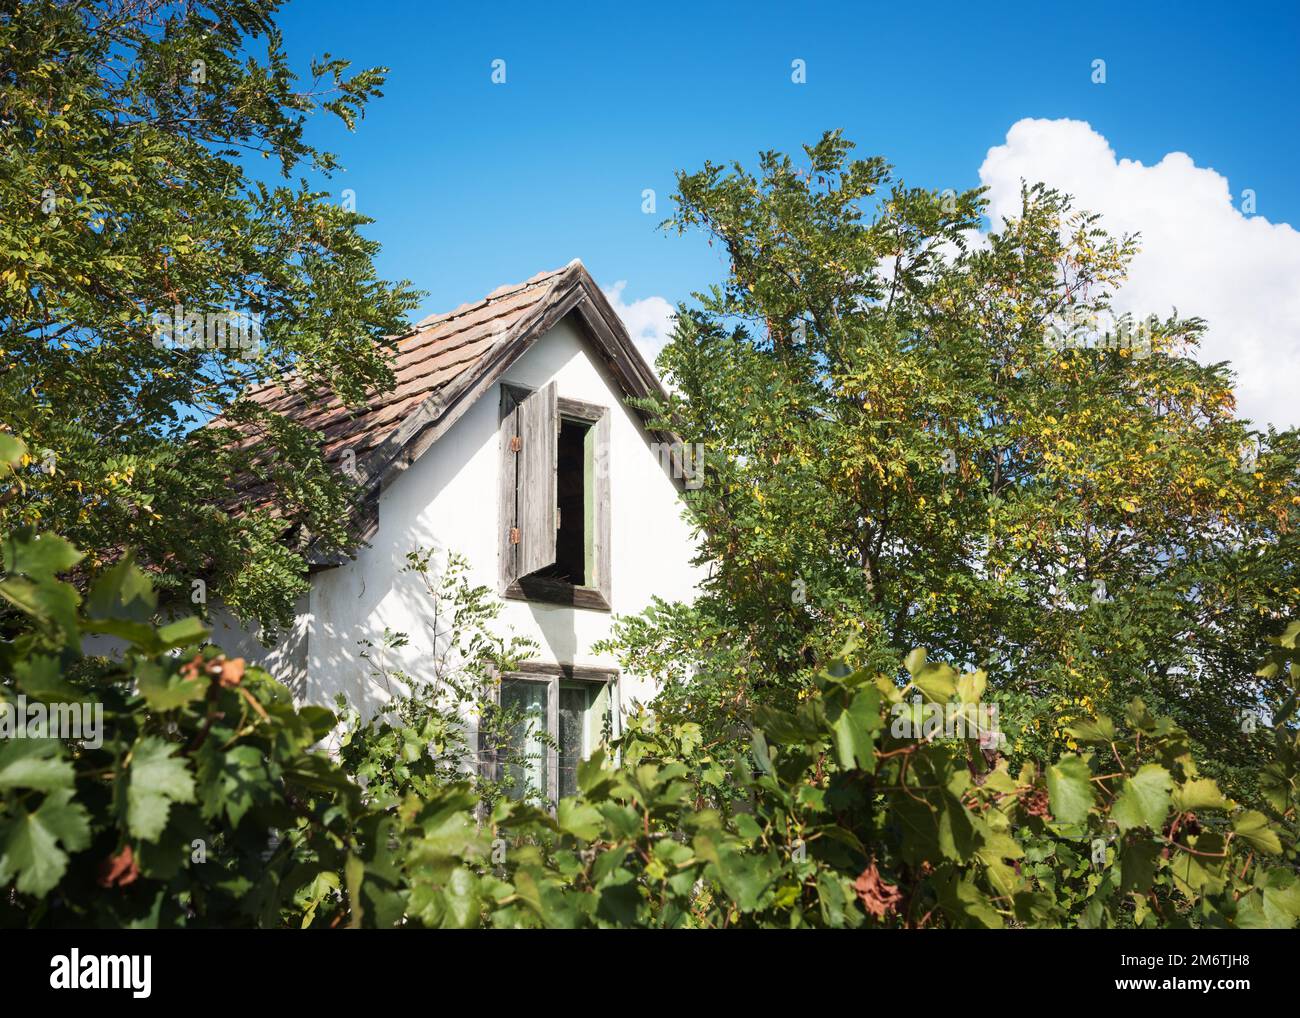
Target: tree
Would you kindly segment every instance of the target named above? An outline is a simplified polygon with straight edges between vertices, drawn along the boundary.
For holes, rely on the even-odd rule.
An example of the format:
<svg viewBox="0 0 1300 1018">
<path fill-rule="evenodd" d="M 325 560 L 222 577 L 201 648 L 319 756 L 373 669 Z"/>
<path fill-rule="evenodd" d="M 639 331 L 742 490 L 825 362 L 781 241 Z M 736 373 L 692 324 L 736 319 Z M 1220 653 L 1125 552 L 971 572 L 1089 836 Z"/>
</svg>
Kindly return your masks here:
<svg viewBox="0 0 1300 1018">
<path fill-rule="evenodd" d="M 1042 186 L 1025 187 L 1021 215 L 978 237 L 985 205 L 978 191 L 939 194 L 898 183 L 882 159 L 852 160 L 849 143 L 833 132 L 806 150 L 807 164 L 764 152 L 756 175 L 737 165 L 679 174 L 672 229 L 702 231 L 728 258 L 728 278 L 679 310 L 675 334 L 658 361 L 675 385 L 667 403 L 649 405 L 661 423 L 705 448 L 705 483 L 687 495 L 710 573 L 696 607 L 662 605 L 621 629 L 631 659 L 693 664 L 702 678 L 676 686 L 684 711 L 711 705 L 721 730 L 755 703 L 791 704 L 814 672 L 852 636 L 878 668 L 921 646 L 986 672 L 1021 752 L 1062 748 L 1070 719 L 1097 710 L 1119 713 L 1134 695 L 1176 718 L 1235 787 L 1248 786 L 1259 752 L 1241 723 L 1266 690 L 1242 648 L 1256 646 L 1299 606 L 1295 528 L 1300 516 L 1297 433 L 1262 433 L 1234 417 L 1230 370 L 1191 357 L 1205 322 L 1175 316 L 1138 322 L 1111 315 L 1111 303 L 1138 238 L 1108 236 L 1094 216 L 1073 210 L 1068 197 Z"/>
<path fill-rule="evenodd" d="M 0 12 L 0 137 L 7 165 L 0 187 L 5 216 L 0 228 L 0 429 L 24 440 L 31 455 L 0 483 L 0 527 L 54 527 L 85 549 L 83 588 L 130 544 L 164 590 L 189 605 L 202 588 L 247 617 L 283 624 L 306 579 L 301 549 L 309 538 L 335 548 L 347 544 L 348 484 L 323 463 L 312 432 L 240 397 L 249 386 L 292 378 L 312 399 L 334 395 L 352 404 L 391 382 L 386 337 L 400 333 L 418 295 L 407 284 L 377 280 L 372 260 L 378 247 L 359 232 L 370 221 L 294 173 L 332 174 L 337 160 L 306 141 L 307 117 L 324 111 L 352 128 L 385 80 L 382 67 L 350 74 L 348 62 L 327 56 L 312 63 L 310 85 L 299 86 L 274 23 L 278 0 L 215 0 L 209 3 L 56 2 L 40 0 Z M 235 518 L 230 484 L 235 476 L 252 479 L 259 497 Z M 235 423 L 255 433 L 258 442 L 239 441 Z"/>
</svg>

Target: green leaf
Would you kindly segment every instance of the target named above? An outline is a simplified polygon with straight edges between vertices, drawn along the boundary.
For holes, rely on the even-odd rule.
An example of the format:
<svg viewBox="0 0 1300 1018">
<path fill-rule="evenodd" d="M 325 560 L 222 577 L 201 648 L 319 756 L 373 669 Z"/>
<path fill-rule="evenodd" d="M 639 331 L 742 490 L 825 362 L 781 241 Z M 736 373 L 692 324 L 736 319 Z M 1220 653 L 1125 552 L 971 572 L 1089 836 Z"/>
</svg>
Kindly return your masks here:
<svg viewBox="0 0 1300 1018">
<path fill-rule="evenodd" d="M 134 747 L 126 773 L 127 783 L 127 826 L 133 835 L 146 841 L 157 841 L 166 826 L 169 812 L 174 802 L 189 803 L 194 801 L 195 782 L 185 760 L 174 756 L 177 747 L 155 736 L 145 736 Z"/>
<path fill-rule="evenodd" d="M 629 807 L 613 802 L 606 801 L 600 804 L 599 810 L 613 834 L 617 837 L 627 839 L 634 838 L 640 828 L 639 819 L 635 811 Z"/>
<path fill-rule="evenodd" d="M 475 927 L 479 924 L 480 904 L 477 881 L 472 872 L 464 867 L 458 867 L 451 872 L 443 891 L 446 908 L 443 917 L 442 927 L 447 928 L 467 929 Z"/>
<path fill-rule="evenodd" d="M 33 535 L 29 530 L 20 530 L 3 539 L 3 555 L 6 572 L 24 575 L 34 580 L 51 580 L 59 573 L 68 571 L 84 557 L 71 543 L 56 535 L 46 533 Z"/>
<path fill-rule="evenodd" d="M 1067 754 L 1048 768 L 1046 778 L 1052 815 L 1058 823 L 1076 824 L 1085 821 L 1095 801 L 1090 771 L 1086 762 L 1079 755 Z"/>
<path fill-rule="evenodd" d="M 878 692 L 873 688 L 867 687 L 856 693 L 847 708 L 842 711 L 832 726 L 840 765 L 846 770 L 860 769 L 868 773 L 875 772 L 874 734 L 881 726 Z"/>
<path fill-rule="evenodd" d="M 252 745 L 237 745 L 223 751 L 208 739 L 197 753 L 198 784 L 203 815 L 210 820 L 224 813 L 232 825 L 237 827 L 249 809 L 257 802 L 266 798 L 271 791 L 263 756 L 259 749 Z M 298 769 L 286 770 L 286 776 L 292 775 L 295 780 L 302 780 Z M 342 802 L 344 796 L 336 796 Z"/>
<path fill-rule="evenodd" d="M 365 874 L 365 863 L 354 854 L 349 853 L 345 866 L 345 877 L 347 888 L 347 894 L 351 915 L 348 927 L 356 929 L 362 928 L 365 910 L 362 898 L 362 891 Z"/>
<path fill-rule="evenodd" d="M 1268 929 L 1273 925 L 1264 911 L 1262 894 L 1256 889 L 1238 899 L 1236 915 L 1233 924 L 1235 928 L 1244 929 Z M 1291 924 L 1282 924 L 1288 926 Z"/>
<path fill-rule="evenodd" d="M 989 902 L 987 894 L 977 887 L 971 874 L 959 876 L 955 873 L 937 875 L 934 880 L 940 905 L 955 925 L 964 928 L 1001 928 L 1005 925 L 1002 917 Z"/>
<path fill-rule="evenodd" d="M 1282 847 L 1277 832 L 1272 828 L 1266 816 L 1256 810 L 1246 810 L 1233 817 L 1233 829 L 1237 837 L 1251 845 L 1256 850 L 1274 855 L 1281 855 Z"/>
<path fill-rule="evenodd" d="M 944 704 L 953 697 L 957 690 L 957 674 L 950 666 L 927 664 L 919 673 L 913 676 L 912 682 L 931 701 Z"/>
<path fill-rule="evenodd" d="M 82 618 L 79 625 L 83 632 L 107 635 L 118 638 L 136 650 L 149 654 L 157 654 L 164 649 L 152 624 L 119 619 L 100 619 Z"/>
<path fill-rule="evenodd" d="M 1225 861 L 1220 857 L 1224 850 L 1224 839 L 1216 833 L 1204 833 L 1188 839 L 1190 846 L 1196 852 L 1174 851 L 1169 864 L 1169 870 L 1178 891 L 1193 900 L 1202 895 L 1217 894 L 1222 890 L 1225 872 Z"/>
<path fill-rule="evenodd" d="M 1279 813 L 1285 813 L 1288 808 L 1289 801 L 1297 794 L 1297 781 L 1294 769 L 1275 759 L 1264 766 L 1259 774 L 1259 789 L 1265 800 Z"/>
<path fill-rule="evenodd" d="M 754 727 L 751 732 L 751 752 L 756 765 L 759 771 L 765 774 L 771 774 L 774 770 L 767 740 L 762 730 Z"/>
<path fill-rule="evenodd" d="M 589 799 L 601 799 L 614 782 L 614 774 L 605 768 L 606 756 L 603 747 L 597 747 L 588 758 L 579 762 L 577 769 L 577 784 L 580 791 Z"/>
<path fill-rule="evenodd" d="M 1116 738 L 1116 732 L 1113 723 L 1109 717 L 1102 715 L 1095 718 L 1081 720 L 1065 729 L 1067 733 L 1078 742 L 1091 743 L 1110 743 Z"/>
<path fill-rule="evenodd" d="M 73 686 L 64 679 L 59 659 L 51 655 L 34 654 L 27 658 L 16 661 L 13 666 L 13 673 L 18 688 L 30 698 L 46 704 L 57 703 L 84 703 L 89 699 L 86 692 Z"/>
<path fill-rule="evenodd" d="M 1263 911 L 1268 921 L 1268 925 L 1273 928 L 1292 928 L 1300 917 L 1300 881 L 1292 874 L 1280 868 L 1269 870 L 1263 882 Z"/>
<path fill-rule="evenodd" d="M 965 808 L 958 797 L 945 791 L 938 792 L 940 802 L 937 819 L 938 823 L 937 836 L 940 850 L 946 858 L 963 863 L 969 860 L 974 852 L 977 844 L 975 831 L 970 814 Z"/>
<path fill-rule="evenodd" d="M 557 809 L 557 819 L 560 829 L 585 841 L 593 840 L 604 828 L 603 817 L 596 808 L 572 798 L 560 799 Z"/>
<path fill-rule="evenodd" d="M 188 646 L 203 641 L 209 634 L 209 630 L 199 618 L 191 616 L 176 621 L 161 627 L 157 631 L 157 636 L 162 643 L 163 649 Z"/>
<path fill-rule="evenodd" d="M 727 846 L 719 846 L 716 851 L 716 873 L 725 891 L 739 909 L 743 912 L 751 912 L 761 907 L 766 893 L 774 876 L 771 866 L 766 858 L 736 851 Z M 699 846 L 697 837 L 697 852 Z"/>
<path fill-rule="evenodd" d="M 6 433 L 0 433 L 0 463 L 10 468 L 16 467 L 21 461 L 27 450 L 26 444 L 19 437 Z"/>
<path fill-rule="evenodd" d="M 30 812 L 21 804 L 13 804 L 13 818 L 0 825 L 0 887 L 16 879 L 15 888 L 21 893 L 44 897 L 57 885 L 68 868 L 68 853 L 82 850 L 90 844 L 90 819 L 82 805 L 73 801 L 72 789 L 61 789 L 47 794 L 36 812 Z"/>
<path fill-rule="evenodd" d="M 304 909 L 300 925 L 301 929 L 307 929 L 311 924 L 322 901 L 339 888 L 339 878 L 336 872 L 328 870 L 323 870 L 317 873 L 304 892 L 299 892 L 299 898 L 305 898 L 305 901 L 297 901 Z"/>
<path fill-rule="evenodd" d="M 91 618 L 105 620 L 109 619 L 139 623 L 146 623 L 152 618 L 157 604 L 157 597 L 149 577 L 135 565 L 133 554 L 128 553 L 100 576 L 93 586 L 86 602 L 86 614 Z"/>
<path fill-rule="evenodd" d="M 136 681 L 138 690 L 151 710 L 164 712 L 178 708 L 205 696 L 210 684 L 206 677 L 198 676 L 188 679 L 178 673 L 169 673 L 160 662 L 149 660 L 142 663 L 136 670 Z"/>
<path fill-rule="evenodd" d="M 7 738 L 0 742 L 0 790 L 23 788 L 47 792 L 71 787 L 74 780 L 73 764 L 64 758 L 62 742 L 55 739 L 17 739 Z"/>
<path fill-rule="evenodd" d="M 1210 778 L 1196 778 L 1185 782 L 1174 790 L 1173 803 L 1179 811 L 1192 811 L 1204 809 L 1223 809 L 1228 807 L 1228 801 L 1222 794 L 1214 780 Z"/>
<path fill-rule="evenodd" d="M 1149 837 L 1134 840 L 1123 845 L 1119 857 L 1121 872 L 1121 892 L 1144 895 L 1151 889 L 1162 846 Z"/>
<path fill-rule="evenodd" d="M 35 582 L 16 576 L 10 576 L 0 581 L 0 595 L 26 613 L 44 621 L 54 622 L 67 635 L 69 643 L 75 643 L 73 638 L 78 631 L 77 609 L 80 599 L 76 589 L 69 584 L 51 580 Z"/>
<path fill-rule="evenodd" d="M 977 704 L 981 701 L 987 686 L 987 676 L 985 671 L 979 670 L 974 672 L 961 675 L 957 682 L 957 695 L 962 704 Z"/>
<path fill-rule="evenodd" d="M 681 754 L 688 759 L 703 742 L 703 735 L 700 726 L 693 722 L 686 722 L 674 727 L 674 733 L 680 741 Z"/>
<path fill-rule="evenodd" d="M 1110 816 L 1122 832 L 1139 827 L 1146 827 L 1158 832 L 1162 827 L 1170 805 L 1173 780 L 1164 767 L 1156 764 L 1146 764 L 1141 767 L 1133 777 L 1125 779 L 1120 793 L 1112 806 Z"/>
</svg>

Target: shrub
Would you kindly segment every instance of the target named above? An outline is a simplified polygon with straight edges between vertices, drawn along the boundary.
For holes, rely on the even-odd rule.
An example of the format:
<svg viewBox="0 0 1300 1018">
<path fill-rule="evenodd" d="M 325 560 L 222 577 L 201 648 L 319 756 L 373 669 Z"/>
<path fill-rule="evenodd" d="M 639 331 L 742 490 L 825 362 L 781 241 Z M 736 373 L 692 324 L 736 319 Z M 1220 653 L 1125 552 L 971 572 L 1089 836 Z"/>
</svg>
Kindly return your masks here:
<svg viewBox="0 0 1300 1018">
<path fill-rule="evenodd" d="M 0 593 L 25 621 L 0 647 L 5 718 L 21 706 L 59 718 L 58 705 L 89 703 L 102 710 L 99 723 L 63 737 L 10 738 L 0 742 L 0 923 L 12 926 L 768 926 L 1293 926 L 1300 911 L 1296 840 L 1298 623 L 1279 639 L 1263 670 L 1286 692 L 1270 716 L 1275 747 L 1262 779 L 1262 808 L 1242 809 L 1197 771 L 1183 730 L 1134 701 L 1122 719 L 1090 717 L 1070 729 L 1081 750 L 1015 772 L 978 731 L 941 739 L 924 718 L 980 702 L 986 680 L 910 654 L 905 686 L 879 671 L 852 667 L 853 649 L 821 672 L 795 709 L 759 708 L 749 720 L 750 745 L 740 753 L 703 744 L 699 726 L 635 715 L 624 736 L 580 766 L 580 794 L 549 809 L 500 798 L 486 811 L 469 783 L 447 776 L 415 786 L 372 781 L 365 797 L 345 767 L 315 746 L 338 722 L 324 707 L 298 706 L 273 678 L 202 643 L 207 633 L 192 618 L 154 626 L 155 597 L 147 576 L 126 556 L 103 575 L 84 601 L 57 575 L 76 566 L 80 553 L 57 536 L 23 532 L 6 537 Z M 126 646 L 121 660 L 88 661 L 79 646 L 87 633 L 112 634 Z"/>
</svg>

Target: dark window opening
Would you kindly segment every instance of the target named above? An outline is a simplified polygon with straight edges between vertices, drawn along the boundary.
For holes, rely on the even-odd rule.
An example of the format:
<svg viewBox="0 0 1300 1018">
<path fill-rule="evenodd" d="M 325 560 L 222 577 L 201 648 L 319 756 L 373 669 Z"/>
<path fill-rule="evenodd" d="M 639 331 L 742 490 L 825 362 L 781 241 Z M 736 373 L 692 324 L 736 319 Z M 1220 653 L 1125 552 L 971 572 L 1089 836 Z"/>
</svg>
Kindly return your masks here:
<svg viewBox="0 0 1300 1018">
<path fill-rule="evenodd" d="M 587 582 L 587 504 L 588 500 L 587 451 L 588 425 L 562 418 L 558 437 L 557 472 L 556 563 L 531 574 L 537 577 L 558 580 L 580 587 Z"/>
<path fill-rule="evenodd" d="M 528 392 L 503 384 L 499 434 L 501 454 L 498 561 L 501 593 L 505 597 L 599 611 L 611 611 L 611 505 L 609 467 L 610 409 L 558 395 L 554 381 L 542 389 Z"/>
</svg>

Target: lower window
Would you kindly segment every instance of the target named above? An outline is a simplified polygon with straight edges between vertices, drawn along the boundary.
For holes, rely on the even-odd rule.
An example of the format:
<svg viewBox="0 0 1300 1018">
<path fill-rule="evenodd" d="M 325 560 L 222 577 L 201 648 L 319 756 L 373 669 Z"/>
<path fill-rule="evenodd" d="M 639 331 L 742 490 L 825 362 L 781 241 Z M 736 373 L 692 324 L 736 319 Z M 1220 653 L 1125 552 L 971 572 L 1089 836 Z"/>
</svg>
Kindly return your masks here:
<svg viewBox="0 0 1300 1018">
<path fill-rule="evenodd" d="M 514 798 L 540 796 L 552 802 L 577 794 L 577 770 L 579 763 L 612 734 L 612 679 L 606 677 L 590 679 L 572 679 L 557 671 L 553 674 L 512 674 L 501 679 L 499 703 L 504 715 L 512 720 L 496 755 L 497 775 L 507 782 L 507 794 Z"/>
</svg>

